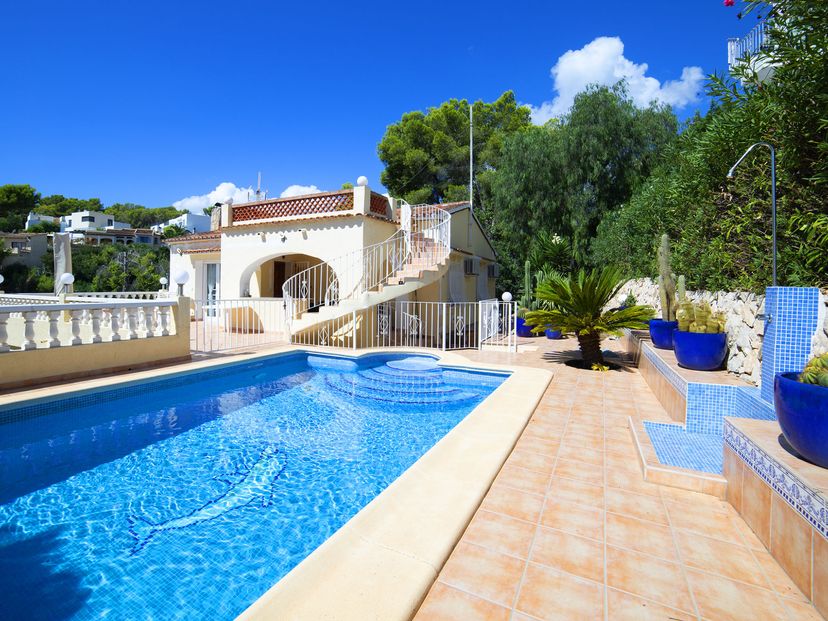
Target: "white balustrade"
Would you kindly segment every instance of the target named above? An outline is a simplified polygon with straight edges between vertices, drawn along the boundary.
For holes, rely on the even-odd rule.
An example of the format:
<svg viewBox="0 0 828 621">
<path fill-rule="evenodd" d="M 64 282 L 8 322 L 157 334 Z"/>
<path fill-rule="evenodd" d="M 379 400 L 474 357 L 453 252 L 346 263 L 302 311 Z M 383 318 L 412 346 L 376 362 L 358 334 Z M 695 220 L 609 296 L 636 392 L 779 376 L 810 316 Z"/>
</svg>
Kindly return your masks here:
<svg viewBox="0 0 828 621">
<path fill-rule="evenodd" d="M 9 298 L 4 298 L 0 304 L 0 354 L 37 349 L 39 342 L 41 347 L 54 348 L 65 346 L 81 346 L 88 343 L 116 342 L 126 338 L 133 339 L 172 335 L 171 308 L 178 303 L 172 299 L 141 300 L 90 298 L 86 300 L 62 300 L 54 298 L 45 303 L 41 300 L 31 303 L 25 297 L 13 298 L 14 303 L 9 304 Z M 121 336 L 125 328 L 128 336 Z"/>
</svg>

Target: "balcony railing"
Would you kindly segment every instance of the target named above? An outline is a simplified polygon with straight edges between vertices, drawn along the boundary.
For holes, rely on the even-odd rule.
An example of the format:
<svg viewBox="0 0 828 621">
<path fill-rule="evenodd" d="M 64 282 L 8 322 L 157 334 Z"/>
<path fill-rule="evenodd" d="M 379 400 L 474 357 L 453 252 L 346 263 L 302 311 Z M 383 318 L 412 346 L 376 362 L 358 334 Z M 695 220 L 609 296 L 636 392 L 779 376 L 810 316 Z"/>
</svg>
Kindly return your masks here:
<svg viewBox="0 0 828 621">
<path fill-rule="evenodd" d="M 753 57 L 767 47 L 769 27 L 766 21 L 762 21 L 753 28 L 748 34 L 741 38 L 734 38 L 728 39 L 728 65 L 731 69 L 746 57 Z"/>
</svg>

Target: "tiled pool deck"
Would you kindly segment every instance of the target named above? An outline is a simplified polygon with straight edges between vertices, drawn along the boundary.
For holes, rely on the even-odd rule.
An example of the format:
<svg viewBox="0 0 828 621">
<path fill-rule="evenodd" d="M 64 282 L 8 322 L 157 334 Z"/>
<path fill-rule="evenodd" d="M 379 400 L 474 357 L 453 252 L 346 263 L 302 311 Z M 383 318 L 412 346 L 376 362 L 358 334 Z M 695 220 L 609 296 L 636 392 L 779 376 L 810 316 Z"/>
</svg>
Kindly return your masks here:
<svg viewBox="0 0 828 621">
<path fill-rule="evenodd" d="M 822 619 L 730 504 L 713 497 L 646 482 L 642 477 L 628 427 L 628 420 L 670 420 L 637 371 L 628 369 L 602 374 L 577 370 L 561 364 L 564 351 L 574 349 L 574 340 L 554 342 L 534 338 L 538 350 L 522 353 L 464 352 L 471 360 L 549 367 L 557 374 L 513 451 L 416 615 L 418 621 L 444 619 L 540 620 L 617 619 L 799 620 Z"/>
</svg>

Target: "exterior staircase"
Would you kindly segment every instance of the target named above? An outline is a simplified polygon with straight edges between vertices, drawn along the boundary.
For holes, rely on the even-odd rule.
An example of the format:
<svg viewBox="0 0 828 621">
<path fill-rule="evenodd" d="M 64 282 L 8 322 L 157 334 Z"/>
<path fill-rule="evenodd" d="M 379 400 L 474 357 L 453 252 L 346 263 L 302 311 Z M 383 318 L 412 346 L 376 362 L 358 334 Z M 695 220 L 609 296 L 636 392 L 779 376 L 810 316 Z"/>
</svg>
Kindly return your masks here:
<svg viewBox="0 0 828 621">
<path fill-rule="evenodd" d="M 353 251 L 328 262 L 313 266 L 293 276 L 284 283 L 283 290 L 286 312 L 286 333 L 293 339 L 347 315 L 400 297 L 439 280 L 448 270 L 450 247 L 450 213 L 433 205 L 411 206 L 402 202 L 400 229 L 385 241 Z"/>
</svg>

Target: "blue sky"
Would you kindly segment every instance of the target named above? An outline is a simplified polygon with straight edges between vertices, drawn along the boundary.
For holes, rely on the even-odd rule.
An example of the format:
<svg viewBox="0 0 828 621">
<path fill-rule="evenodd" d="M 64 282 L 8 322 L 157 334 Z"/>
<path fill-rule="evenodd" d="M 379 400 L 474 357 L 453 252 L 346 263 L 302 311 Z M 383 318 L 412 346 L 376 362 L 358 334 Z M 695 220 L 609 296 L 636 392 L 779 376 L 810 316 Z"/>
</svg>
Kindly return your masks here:
<svg viewBox="0 0 828 621">
<path fill-rule="evenodd" d="M 0 101 L 0 183 L 31 183 L 43 194 L 101 198 L 105 204 L 128 201 L 156 207 L 212 191 L 223 181 L 243 188 L 253 184 L 260 169 L 272 197 L 293 185 L 333 189 L 364 174 L 377 189 L 382 166 L 375 149 L 387 126 L 409 110 L 424 109 L 452 97 L 491 100 L 512 88 L 520 101 L 538 107 L 536 114 L 566 106 L 567 94 L 582 79 L 624 70 L 636 75 L 643 96 L 653 91 L 684 105 L 676 110 L 682 119 L 709 104 L 703 96 L 692 100 L 695 66 L 705 74 L 726 69 L 726 38 L 745 34 L 753 23 L 736 20 L 736 9 L 723 7 L 721 0 L 694 0 L 690 2 L 615 1 L 573 2 L 375 3 L 153 2 L 63 0 L 42 2 L 5 2 L 0 9 L 5 34 L 0 40 L 0 66 L 7 87 Z M 558 90 L 549 70 L 558 66 Z"/>
</svg>

